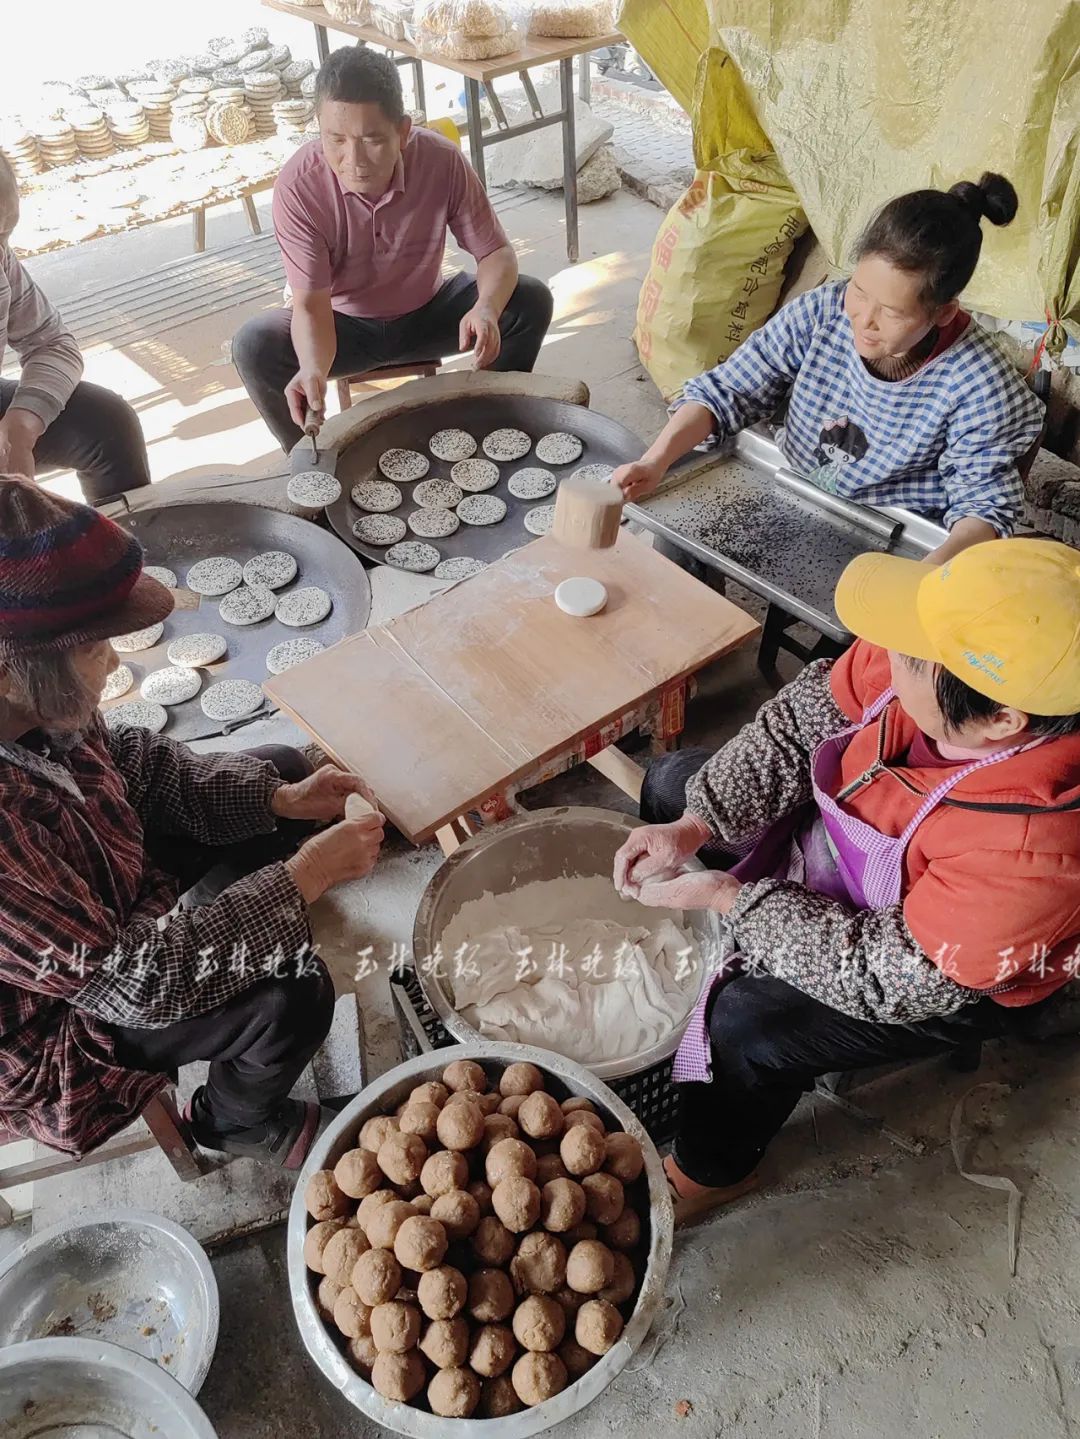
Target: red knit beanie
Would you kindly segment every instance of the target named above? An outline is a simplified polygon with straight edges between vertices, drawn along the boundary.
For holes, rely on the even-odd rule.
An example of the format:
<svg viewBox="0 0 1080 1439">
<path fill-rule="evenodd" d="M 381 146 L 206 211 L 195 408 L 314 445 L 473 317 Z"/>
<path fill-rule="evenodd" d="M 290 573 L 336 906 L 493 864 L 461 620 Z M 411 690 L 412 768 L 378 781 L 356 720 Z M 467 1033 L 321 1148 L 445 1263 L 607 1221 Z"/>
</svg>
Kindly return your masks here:
<svg viewBox="0 0 1080 1439">
<path fill-rule="evenodd" d="M 174 607 L 170 590 L 142 573 L 143 553 L 139 543 L 116 523 L 87 506 L 53 496 L 26 479 L 0 475 L 0 658 L 59 650 L 140 630 L 162 621 Z"/>
</svg>

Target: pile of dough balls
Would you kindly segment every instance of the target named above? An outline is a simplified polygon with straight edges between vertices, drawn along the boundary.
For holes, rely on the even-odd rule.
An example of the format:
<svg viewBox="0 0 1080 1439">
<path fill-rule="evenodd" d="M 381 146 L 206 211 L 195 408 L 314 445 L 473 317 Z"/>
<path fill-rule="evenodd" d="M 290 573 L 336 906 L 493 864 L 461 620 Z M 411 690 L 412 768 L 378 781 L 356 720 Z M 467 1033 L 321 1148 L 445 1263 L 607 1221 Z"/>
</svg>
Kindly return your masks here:
<svg viewBox="0 0 1080 1439">
<path fill-rule="evenodd" d="M 317 1278 L 316 1308 L 359 1373 L 390 1401 L 410 1403 L 442 1416 L 499 1418 L 543 1402 L 572 1384 L 617 1342 L 633 1307 L 647 1249 L 648 1196 L 641 1145 L 627 1132 L 609 1132 L 587 1097 L 558 1100 L 545 1089 L 545 1074 L 532 1063 L 513 1063 L 495 1077 L 473 1060 L 454 1060 L 437 1080 L 416 1087 L 394 1115 L 373 1116 L 360 1129 L 357 1147 L 309 1181 L 304 1199 L 312 1221 L 305 1241 L 305 1261 Z"/>
</svg>

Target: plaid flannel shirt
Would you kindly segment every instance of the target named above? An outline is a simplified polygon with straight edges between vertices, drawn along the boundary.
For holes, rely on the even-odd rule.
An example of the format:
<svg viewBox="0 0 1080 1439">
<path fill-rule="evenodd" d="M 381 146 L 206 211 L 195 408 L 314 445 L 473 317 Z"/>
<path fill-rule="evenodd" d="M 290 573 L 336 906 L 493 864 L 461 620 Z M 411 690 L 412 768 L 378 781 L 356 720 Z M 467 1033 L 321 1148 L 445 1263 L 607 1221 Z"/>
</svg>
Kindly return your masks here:
<svg viewBox="0 0 1080 1439">
<path fill-rule="evenodd" d="M 210 845 L 235 843 L 274 830 L 271 798 L 281 782 L 271 764 L 240 754 L 199 755 L 167 738 L 128 728 L 109 730 L 98 720 L 64 752 L 43 744 L 0 745 L 0 1125 L 67 1153 L 86 1153 L 128 1123 L 165 1082 L 164 1076 L 123 1069 L 115 1064 L 109 1024 L 154 1028 L 214 1009 L 280 967 L 306 957 L 309 935 L 305 904 L 284 864 L 273 864 L 233 883 L 212 904 L 190 911 L 177 910 L 177 883 L 147 856 L 146 836 L 187 837 Z"/>
<path fill-rule="evenodd" d="M 1003 536 L 1011 533 L 1023 509 L 1023 488 L 1017 465 L 1036 440 L 1043 424 L 1043 408 L 991 339 L 973 323 L 946 349 L 907 379 L 886 381 L 869 372 L 857 353 L 843 306 L 846 281 L 811 290 L 788 303 L 747 339 L 726 362 L 686 384 L 680 403 L 695 402 L 709 409 L 717 421 L 717 438 L 724 438 L 773 413 L 786 395 L 789 401 L 780 444 L 791 467 L 828 491 L 871 505 L 899 505 L 942 521 L 949 528 L 966 515 L 987 521 Z"/>
</svg>

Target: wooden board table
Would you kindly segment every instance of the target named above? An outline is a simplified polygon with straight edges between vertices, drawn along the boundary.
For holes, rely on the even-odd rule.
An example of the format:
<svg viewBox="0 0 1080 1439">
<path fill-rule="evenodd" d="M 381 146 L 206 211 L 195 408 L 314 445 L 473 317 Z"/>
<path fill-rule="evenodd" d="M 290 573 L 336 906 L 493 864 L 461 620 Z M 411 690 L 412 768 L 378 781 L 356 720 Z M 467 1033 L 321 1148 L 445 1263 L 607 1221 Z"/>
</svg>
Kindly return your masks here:
<svg viewBox="0 0 1080 1439">
<path fill-rule="evenodd" d="M 374 27 L 336 20 L 320 5 L 300 5 L 287 0 L 262 0 L 263 6 L 314 24 L 320 62 L 329 56 L 328 29 L 349 35 L 362 43 L 383 47 L 393 52 L 398 64 L 412 66 L 417 110 L 426 111 L 423 71 L 424 61 L 463 76 L 471 161 L 486 189 L 485 149 L 506 140 L 557 124 L 562 127 L 564 172 L 563 184 L 566 213 L 566 245 L 568 258 L 574 263 L 579 256 L 577 176 L 573 72 L 573 60 L 580 55 L 580 96 L 588 100 L 590 52 L 623 43 L 619 33 L 576 39 L 529 37 L 521 49 L 491 60 L 465 61 L 422 51 L 406 39 L 394 39 Z M 494 87 L 494 80 L 517 72 L 534 118 L 530 121 L 510 125 Z M 560 78 L 560 103 L 558 111 L 544 112 L 528 72 L 534 67 L 558 63 Z M 486 95 L 497 125 L 494 132 L 484 133 L 481 117 L 481 87 Z"/>
<path fill-rule="evenodd" d="M 757 621 L 625 532 L 614 549 L 592 552 L 569 550 L 550 537 L 539 539 L 386 625 L 374 626 L 264 684 L 265 691 L 339 763 L 368 781 L 388 817 L 415 844 L 437 835 L 449 851 L 462 833 L 462 818 L 475 810 L 494 820 L 512 811 L 514 791 L 586 758 L 633 796 L 640 792 L 641 769 L 611 745 L 629 727 L 651 718 L 665 740 L 681 731 L 685 690 L 694 673 L 758 633 Z M 600 615 L 585 620 L 558 611 L 552 593 L 562 578 L 590 574 L 608 587 L 608 606 Z"/>
</svg>

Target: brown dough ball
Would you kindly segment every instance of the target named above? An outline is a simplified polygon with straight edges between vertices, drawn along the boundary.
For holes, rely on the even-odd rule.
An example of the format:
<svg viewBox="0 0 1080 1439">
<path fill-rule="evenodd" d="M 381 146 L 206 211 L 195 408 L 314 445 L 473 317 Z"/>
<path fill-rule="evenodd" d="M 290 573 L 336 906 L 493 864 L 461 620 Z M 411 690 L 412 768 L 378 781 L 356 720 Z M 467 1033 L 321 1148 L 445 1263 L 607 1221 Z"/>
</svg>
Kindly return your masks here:
<svg viewBox="0 0 1080 1439">
<path fill-rule="evenodd" d="M 437 1198 L 432 1205 L 432 1218 L 443 1224 L 449 1239 L 457 1241 L 466 1238 L 475 1231 L 480 1219 L 480 1210 L 476 1199 L 465 1190 L 454 1190 Z"/>
<path fill-rule="evenodd" d="M 460 1103 L 470 1104 L 476 1108 L 481 1110 L 481 1102 L 484 1097 L 475 1091 L 469 1090 L 463 1090 L 450 1094 L 447 1103 L 449 1105 Z M 480 1110 L 482 1113 L 487 1111 Z"/>
<path fill-rule="evenodd" d="M 456 1367 L 465 1363 L 468 1352 L 470 1335 L 467 1321 L 462 1316 L 449 1319 L 441 1319 L 431 1322 L 424 1331 L 419 1347 L 429 1360 L 440 1369 Z"/>
<path fill-rule="evenodd" d="M 537 1162 L 537 1173 L 534 1181 L 542 1188 L 551 1181 L 558 1179 L 569 1179 L 569 1174 L 561 1159 L 561 1155 L 557 1152 L 539 1156 Z"/>
<path fill-rule="evenodd" d="M 591 1300 L 582 1307 L 577 1316 L 575 1327 L 575 1340 L 586 1350 L 599 1356 L 608 1352 L 616 1342 L 623 1329 L 623 1320 L 617 1309 L 605 1300 Z"/>
<path fill-rule="evenodd" d="M 424 1273 L 441 1265 L 448 1243 L 447 1231 L 437 1219 L 418 1215 L 414 1215 L 404 1220 L 394 1240 L 394 1255 L 404 1268 Z"/>
<path fill-rule="evenodd" d="M 490 1092 L 478 1096 L 478 1102 L 481 1112 L 486 1118 L 492 1116 L 497 1113 L 501 1102 L 500 1095 L 496 1092 Z"/>
<path fill-rule="evenodd" d="M 365 1333 L 349 1340 L 346 1346 L 346 1352 L 350 1361 L 361 1373 L 364 1377 L 369 1378 L 374 1364 L 378 1356 L 378 1352 L 370 1333 Z"/>
<path fill-rule="evenodd" d="M 363 1302 L 355 1290 L 350 1286 L 342 1289 L 335 1302 L 333 1314 L 334 1324 L 342 1334 L 349 1338 L 354 1338 L 370 1332 L 371 1308 Z"/>
<path fill-rule="evenodd" d="M 583 1241 L 574 1246 L 569 1255 L 567 1265 L 567 1286 L 580 1293 L 594 1294 L 611 1284 L 614 1272 L 614 1258 L 612 1252 L 604 1245 L 596 1241 Z"/>
<path fill-rule="evenodd" d="M 509 1375 L 483 1381 L 480 1402 L 477 1413 L 480 1417 L 490 1419 L 505 1417 L 520 1411 L 522 1406 Z"/>
<path fill-rule="evenodd" d="M 584 1096 L 571 1096 L 562 1102 L 562 1108 L 564 1115 L 579 1111 L 595 1113 L 595 1106 L 591 1100 Z"/>
<path fill-rule="evenodd" d="M 408 1098 L 408 1103 L 430 1103 L 440 1108 L 446 1103 L 449 1096 L 449 1091 L 446 1086 L 437 1081 L 429 1081 L 418 1086 L 412 1090 Z"/>
<path fill-rule="evenodd" d="M 503 1325 L 485 1325 L 475 1332 L 469 1356 L 470 1367 L 480 1375 L 490 1378 L 503 1374 L 513 1361 L 517 1348 L 513 1332 Z"/>
<path fill-rule="evenodd" d="M 600 1298 L 615 1306 L 625 1303 L 632 1295 L 636 1286 L 636 1277 L 633 1264 L 625 1253 L 617 1252 L 613 1256 L 614 1269 L 613 1278 L 610 1285 L 598 1292 Z"/>
<path fill-rule="evenodd" d="M 625 1206 L 625 1194 L 622 1184 L 611 1174 L 589 1174 L 581 1180 L 581 1185 L 585 1192 L 588 1218 L 594 1222 L 603 1225 L 613 1224 L 621 1215 Z"/>
<path fill-rule="evenodd" d="M 333 1235 L 345 1226 L 345 1221 L 340 1218 L 317 1222 L 309 1228 L 305 1237 L 303 1252 L 306 1266 L 318 1274 L 325 1274 L 323 1258 L 325 1249 Z"/>
<path fill-rule="evenodd" d="M 482 1138 L 481 1153 L 486 1156 L 492 1147 L 502 1139 L 519 1137 L 520 1131 L 518 1124 L 507 1115 L 497 1113 L 484 1118 L 484 1133 Z"/>
<path fill-rule="evenodd" d="M 511 1174 L 494 1187 L 492 1197 L 493 1207 L 498 1218 L 514 1233 L 522 1233 L 532 1228 L 539 1218 L 541 1201 L 539 1189 L 532 1181 L 519 1174 Z M 503 1141 L 503 1143 L 513 1143 L 516 1141 Z"/>
<path fill-rule="evenodd" d="M 550 1294 L 564 1286 L 566 1280 L 567 1251 L 561 1242 L 552 1235 L 541 1232 L 525 1234 L 510 1265 L 511 1280 L 520 1294 Z"/>
<path fill-rule="evenodd" d="M 418 1179 L 428 1155 L 427 1147 L 417 1135 L 395 1131 L 389 1135 L 378 1151 L 378 1164 L 391 1183 L 398 1185 L 406 1185 Z"/>
<path fill-rule="evenodd" d="M 487 1075 L 479 1064 L 470 1060 L 456 1060 L 447 1066 L 442 1075 L 443 1082 L 451 1092 L 470 1091 L 483 1094 L 488 1088 Z"/>
<path fill-rule="evenodd" d="M 634 1250 L 640 1242 L 642 1229 L 639 1216 L 633 1208 L 627 1205 L 617 1220 L 605 1229 L 604 1240 L 613 1249 L 624 1251 Z"/>
<path fill-rule="evenodd" d="M 559 1347 L 557 1353 L 567 1369 L 570 1382 L 574 1382 L 590 1369 L 597 1361 L 597 1356 L 591 1353 L 572 1339 L 566 1339 Z"/>
<path fill-rule="evenodd" d="M 578 1109 L 565 1114 L 565 1126 L 566 1130 L 579 1126 L 591 1128 L 602 1137 L 605 1133 L 605 1127 L 602 1118 L 593 1111 Z"/>
<path fill-rule="evenodd" d="M 355 1199 L 361 1199 L 378 1190 L 383 1182 L 383 1175 L 374 1154 L 362 1147 L 348 1151 L 339 1159 L 333 1170 L 334 1179 L 339 1189 L 345 1194 Z"/>
<path fill-rule="evenodd" d="M 493 1212 L 492 1207 L 492 1187 L 483 1180 L 477 1180 L 467 1185 L 467 1191 L 476 1201 L 481 1215 L 489 1215 Z"/>
<path fill-rule="evenodd" d="M 360 1203 L 355 1217 L 360 1228 L 366 1233 L 369 1220 L 376 1209 L 385 1204 L 398 1201 L 399 1197 L 395 1190 L 388 1188 L 383 1188 L 365 1197 Z"/>
<path fill-rule="evenodd" d="M 544 1088 L 544 1076 L 538 1067 L 528 1062 L 515 1062 L 507 1067 L 500 1078 L 499 1091 L 503 1098 L 514 1096 L 525 1096 Z"/>
<path fill-rule="evenodd" d="M 586 1195 L 581 1186 L 568 1178 L 556 1178 L 545 1184 L 541 1192 L 541 1222 L 549 1231 L 562 1233 L 572 1229 L 584 1219 L 586 1211 Z"/>
<path fill-rule="evenodd" d="M 551 1095 L 537 1090 L 526 1098 L 517 1115 L 517 1121 L 524 1132 L 532 1138 L 544 1140 L 554 1138 L 562 1134 L 564 1126 L 564 1117 L 558 1102 Z"/>
<path fill-rule="evenodd" d="M 346 1286 L 324 1275 L 320 1281 L 316 1293 L 316 1306 L 320 1316 L 327 1324 L 333 1322 L 333 1311 L 337 1298 Z"/>
<path fill-rule="evenodd" d="M 579 1177 L 591 1174 L 600 1170 L 606 1158 L 606 1148 L 603 1136 L 583 1123 L 568 1128 L 562 1140 L 559 1153 L 563 1163 L 571 1175 Z"/>
<path fill-rule="evenodd" d="M 373 1248 L 392 1249 L 399 1229 L 404 1222 L 415 1214 L 412 1205 L 402 1200 L 395 1200 L 377 1207 L 371 1214 L 367 1222 L 365 1232 Z"/>
<path fill-rule="evenodd" d="M 423 1388 L 426 1376 L 423 1360 L 415 1350 L 407 1353 L 379 1352 L 372 1369 L 371 1382 L 376 1391 L 385 1398 L 397 1402 L 408 1402 Z"/>
<path fill-rule="evenodd" d="M 427 1194 L 434 1197 L 462 1188 L 468 1180 L 468 1162 L 462 1154 L 452 1152 L 440 1151 L 431 1155 L 424 1164 L 420 1177 L 421 1185 Z"/>
<path fill-rule="evenodd" d="M 523 1347 L 533 1352 L 546 1352 L 554 1350 L 562 1341 L 565 1333 L 566 1317 L 562 1308 L 554 1299 L 540 1295 L 530 1295 L 517 1308 L 513 1317 L 513 1334 Z"/>
<path fill-rule="evenodd" d="M 632 1135 L 622 1132 L 615 1132 L 605 1136 L 606 1158 L 605 1169 L 623 1183 L 628 1184 L 636 1180 L 644 1169 L 644 1155 L 639 1141 Z"/>
<path fill-rule="evenodd" d="M 553 1296 L 563 1310 L 569 1320 L 574 1320 L 578 1311 L 589 1299 L 589 1295 L 581 1294 L 567 1287 L 560 1290 Z"/>
<path fill-rule="evenodd" d="M 509 1278 L 503 1270 L 487 1268 L 478 1270 L 469 1278 L 468 1309 L 473 1318 L 482 1323 L 488 1324 L 501 1322 L 513 1311 L 515 1299 L 513 1289 Z"/>
<path fill-rule="evenodd" d="M 359 1143 L 361 1147 L 377 1154 L 382 1145 L 392 1132 L 396 1132 L 399 1127 L 398 1120 L 391 1116 L 377 1115 L 365 1122 L 359 1133 Z"/>
<path fill-rule="evenodd" d="M 373 1308 L 370 1315 L 370 1327 L 372 1336 L 380 1352 L 405 1353 L 416 1346 L 420 1333 L 420 1315 L 416 1306 L 398 1301 L 390 1301 Z"/>
<path fill-rule="evenodd" d="M 485 1162 L 485 1176 L 488 1183 L 493 1189 L 504 1179 L 512 1175 L 523 1176 L 533 1180 L 537 1170 L 537 1158 L 531 1147 L 520 1139 L 507 1138 L 499 1141 L 490 1149 Z"/>
<path fill-rule="evenodd" d="M 479 1378 L 467 1367 L 441 1369 L 434 1377 L 428 1387 L 427 1396 L 432 1412 L 445 1417 L 467 1418 L 471 1415 L 479 1402 L 481 1387 Z"/>
<path fill-rule="evenodd" d="M 595 1224 L 587 1220 L 562 1234 L 563 1242 L 572 1248 L 575 1244 L 588 1240 L 596 1240 L 599 1236 L 599 1227 Z"/>
<path fill-rule="evenodd" d="M 516 1245 L 514 1234 L 494 1215 L 482 1217 L 471 1239 L 472 1252 L 487 1266 L 502 1266 L 509 1262 L 514 1252 Z"/>
<path fill-rule="evenodd" d="M 354 1265 L 361 1256 L 371 1248 L 363 1232 L 356 1228 L 344 1227 L 331 1237 L 323 1252 L 323 1273 L 344 1287 L 349 1281 Z"/>
<path fill-rule="evenodd" d="M 515 1120 L 522 1104 L 527 1096 L 523 1094 L 509 1095 L 500 1102 L 498 1112 Z"/>
<path fill-rule="evenodd" d="M 353 1206 L 348 1195 L 341 1190 L 336 1181 L 333 1172 L 329 1170 L 321 1170 L 312 1175 L 305 1190 L 305 1204 L 309 1214 L 317 1221 L 325 1221 L 337 1218 L 344 1218 L 352 1212 Z"/>
<path fill-rule="evenodd" d="M 427 1102 L 415 1102 L 407 1105 L 400 1117 L 400 1128 L 403 1133 L 415 1134 L 428 1144 L 436 1139 L 438 1118 L 441 1111 L 439 1107 Z"/>
<path fill-rule="evenodd" d="M 432 1197 L 424 1192 L 408 1200 L 417 1214 L 426 1216 L 430 1215 L 434 1201 Z"/>
<path fill-rule="evenodd" d="M 418 1302 L 425 1315 L 432 1320 L 447 1320 L 457 1315 L 464 1306 L 468 1291 L 468 1285 L 464 1275 L 458 1270 L 448 1265 L 443 1265 L 421 1274 L 417 1290 Z"/>
<path fill-rule="evenodd" d="M 484 1136 L 484 1117 L 478 1106 L 465 1103 L 450 1103 L 437 1113 L 437 1138 L 448 1150 L 463 1151 L 475 1147 Z"/>
<path fill-rule="evenodd" d="M 388 1249 L 370 1249 L 357 1260 L 351 1273 L 350 1281 L 353 1288 L 365 1304 L 372 1308 L 387 1302 L 395 1296 L 401 1286 L 402 1278 L 400 1265 Z"/>
<path fill-rule="evenodd" d="M 520 1399 L 530 1407 L 545 1401 L 562 1391 L 567 1386 L 567 1370 L 556 1354 L 531 1352 L 522 1356 L 514 1366 L 511 1376 L 515 1391 Z"/>
</svg>

